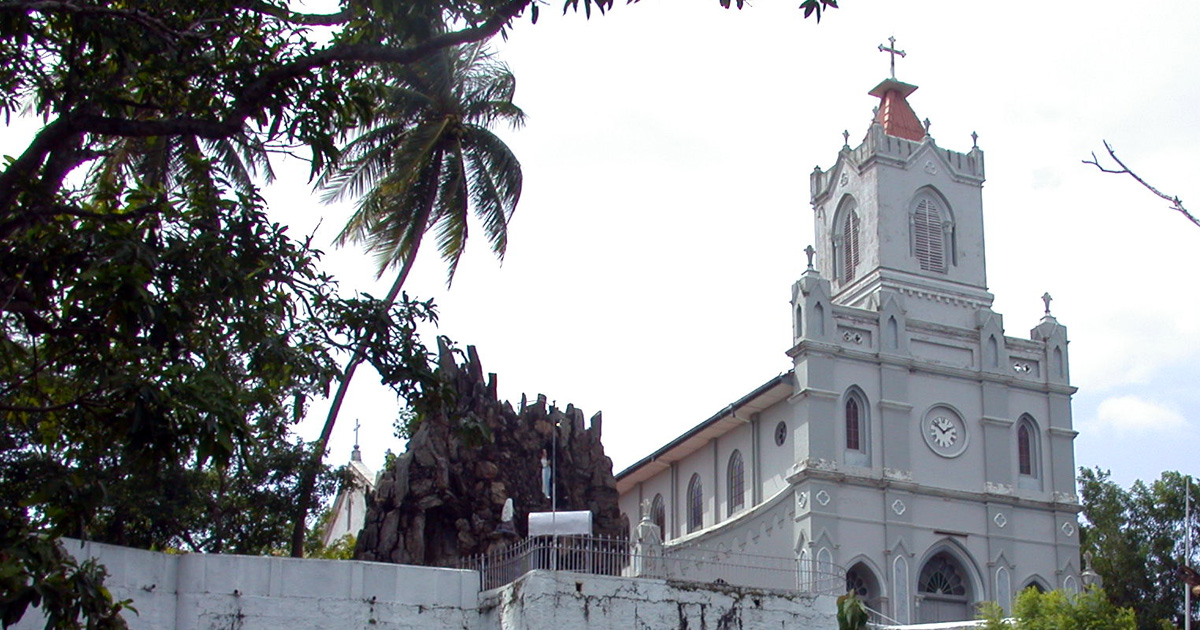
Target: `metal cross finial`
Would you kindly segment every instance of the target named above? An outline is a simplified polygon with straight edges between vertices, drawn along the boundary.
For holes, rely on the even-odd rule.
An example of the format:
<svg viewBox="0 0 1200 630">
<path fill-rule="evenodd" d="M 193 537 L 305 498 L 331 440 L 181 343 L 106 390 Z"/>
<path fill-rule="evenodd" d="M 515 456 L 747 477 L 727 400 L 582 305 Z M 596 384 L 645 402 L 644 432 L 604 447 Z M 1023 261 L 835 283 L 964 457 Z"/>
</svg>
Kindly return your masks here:
<svg viewBox="0 0 1200 630">
<path fill-rule="evenodd" d="M 931 120 L 927 118 L 923 121 L 924 131 L 926 136 L 930 135 Z"/>
<path fill-rule="evenodd" d="M 813 259 L 816 251 L 810 243 L 804 250 L 807 257 L 807 263 L 808 269 L 813 269 Z"/>
<path fill-rule="evenodd" d="M 886 52 L 890 53 L 890 64 L 891 78 L 896 79 L 895 70 L 895 57 L 898 53 L 901 57 L 906 57 L 906 53 L 902 50 L 895 49 L 895 39 L 893 35 L 888 38 L 889 44 L 888 48 L 881 44 L 878 46 L 878 50 L 882 52 Z"/>
<path fill-rule="evenodd" d="M 360 420 L 356 419 L 356 423 L 354 428 L 355 436 L 355 448 L 357 449 L 359 446 L 359 430 L 361 426 L 359 421 Z"/>
<path fill-rule="evenodd" d="M 845 147 L 846 146 L 848 146 L 848 140 L 849 134 L 848 130 L 844 130 L 843 134 Z"/>
<path fill-rule="evenodd" d="M 1051 295 L 1047 292 L 1042 296 L 1042 301 L 1044 302 L 1045 310 L 1045 315 L 1050 316 L 1050 303 L 1052 299 Z"/>
<path fill-rule="evenodd" d="M 973 131 L 971 135 L 973 143 L 973 147 L 971 148 L 978 148 L 977 143 L 978 134 L 974 131 Z"/>
</svg>

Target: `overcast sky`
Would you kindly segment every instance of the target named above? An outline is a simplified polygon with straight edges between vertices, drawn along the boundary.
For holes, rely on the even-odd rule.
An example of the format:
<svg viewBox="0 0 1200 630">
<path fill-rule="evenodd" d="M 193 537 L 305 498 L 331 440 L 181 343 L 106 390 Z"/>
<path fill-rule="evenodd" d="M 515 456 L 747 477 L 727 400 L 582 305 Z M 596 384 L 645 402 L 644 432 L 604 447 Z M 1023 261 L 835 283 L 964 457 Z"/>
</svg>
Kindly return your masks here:
<svg viewBox="0 0 1200 630">
<path fill-rule="evenodd" d="M 845 129 L 856 146 L 865 133 L 877 100 L 866 93 L 888 74 L 888 57 L 876 49 L 892 34 L 908 57 L 897 60 L 897 78 L 920 87 L 908 100 L 941 148 L 967 151 L 974 130 L 987 159 L 984 204 L 989 288 L 1009 336 L 1026 338 L 1042 314 L 1041 294 L 1053 294 L 1052 312 L 1069 330 L 1077 465 L 1105 467 L 1123 486 L 1170 469 L 1193 474 L 1200 416 L 1200 231 L 1133 181 L 1080 164 L 1107 139 L 1146 179 L 1199 210 L 1200 2 L 1059 2 L 1034 4 L 848 0 L 817 24 L 788 2 L 760 0 L 742 11 L 721 9 L 717 0 L 644 0 L 601 16 L 559 15 L 552 0 L 535 26 L 523 19 L 498 49 L 519 79 L 515 102 L 530 115 L 525 129 L 498 131 L 522 161 L 526 181 L 503 266 L 491 256 L 477 229 L 451 290 L 445 288 L 445 265 L 425 248 L 406 290 L 440 304 L 441 334 L 478 348 L 486 371 L 497 373 L 503 398 L 538 395 L 604 414 L 604 444 L 618 471 L 790 367 L 789 297 L 814 231 L 808 173 L 833 165 Z M 359 252 L 328 247 L 348 209 L 321 205 L 305 183 L 303 166 L 267 192 L 274 214 L 302 237 L 324 217 L 317 238 L 345 289 L 383 294 L 392 278 L 373 284 L 373 263 Z M 385 449 L 404 450 L 391 429 L 398 404 L 369 370 L 360 370 L 331 445 L 330 462 L 345 462 L 360 418 L 365 462 L 378 469 Z M 304 432 L 315 438 L 325 409 L 315 404 Z"/>
</svg>

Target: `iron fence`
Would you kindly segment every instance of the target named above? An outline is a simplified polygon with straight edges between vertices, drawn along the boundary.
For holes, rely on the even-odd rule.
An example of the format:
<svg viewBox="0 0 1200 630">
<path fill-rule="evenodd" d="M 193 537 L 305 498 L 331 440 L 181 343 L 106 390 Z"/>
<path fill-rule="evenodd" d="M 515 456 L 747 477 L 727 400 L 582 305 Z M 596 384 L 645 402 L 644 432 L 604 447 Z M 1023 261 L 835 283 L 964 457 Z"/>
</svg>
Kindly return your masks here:
<svg viewBox="0 0 1200 630">
<path fill-rule="evenodd" d="M 587 574 L 667 579 L 681 581 L 820 594 L 837 594 L 845 591 L 845 570 L 829 563 L 802 562 L 797 559 L 744 553 L 689 545 L 635 546 L 625 539 L 585 536 L 546 536 L 526 539 L 500 550 L 464 559 L 458 567 L 479 571 L 481 578 L 481 590 L 487 590 L 508 584 L 530 571 L 539 569 L 568 571 Z"/>
</svg>

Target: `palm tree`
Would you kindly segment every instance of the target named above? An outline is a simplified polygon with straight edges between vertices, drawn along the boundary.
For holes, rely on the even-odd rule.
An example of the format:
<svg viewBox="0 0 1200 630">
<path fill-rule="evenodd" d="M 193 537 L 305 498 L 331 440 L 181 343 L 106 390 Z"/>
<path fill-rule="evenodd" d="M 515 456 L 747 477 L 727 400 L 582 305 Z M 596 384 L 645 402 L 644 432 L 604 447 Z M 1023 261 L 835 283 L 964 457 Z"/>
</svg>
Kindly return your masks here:
<svg viewBox="0 0 1200 630">
<path fill-rule="evenodd" d="M 383 303 L 390 306 L 399 294 L 415 260 L 426 232 L 434 229 L 440 254 L 448 265 L 448 285 L 452 280 L 466 243 L 471 210 L 479 220 L 492 251 L 502 260 L 507 244 L 507 227 L 522 190 L 522 174 L 519 162 L 506 145 L 489 128 L 499 121 L 518 128 L 524 121 L 524 113 L 511 101 L 515 88 L 515 76 L 480 43 L 441 50 L 415 63 L 396 68 L 376 120 L 347 145 L 339 161 L 326 169 L 317 184 L 326 191 L 323 200 L 329 203 L 350 196 L 358 197 L 356 210 L 336 240 L 337 244 L 360 243 L 377 258 L 379 277 L 398 265 L 397 276 Z M 313 457 L 320 459 L 323 454 L 353 374 L 363 359 L 364 342 L 360 342 L 346 367 L 334 397 Z M 302 481 L 301 502 L 293 535 L 292 555 L 302 555 L 303 523 L 316 467 Z"/>
</svg>

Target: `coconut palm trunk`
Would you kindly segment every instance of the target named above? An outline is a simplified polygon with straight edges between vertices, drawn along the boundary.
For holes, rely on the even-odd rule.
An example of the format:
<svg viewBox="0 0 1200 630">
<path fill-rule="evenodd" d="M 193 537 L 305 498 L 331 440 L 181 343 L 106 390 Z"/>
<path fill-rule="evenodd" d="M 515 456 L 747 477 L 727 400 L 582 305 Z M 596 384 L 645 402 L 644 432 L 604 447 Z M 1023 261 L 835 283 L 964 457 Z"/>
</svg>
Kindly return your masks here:
<svg viewBox="0 0 1200 630">
<path fill-rule="evenodd" d="M 358 207 L 337 239 L 339 245 L 351 242 L 365 245 L 380 263 L 380 275 L 399 263 L 402 269 L 383 303 L 388 308 L 399 295 L 427 230 L 436 234 L 439 253 L 448 265 L 448 282 L 452 279 L 466 244 L 469 215 L 477 217 L 493 252 L 502 259 L 506 248 L 508 223 L 521 194 L 522 178 L 520 163 L 489 127 L 500 120 L 520 127 L 525 114 L 511 102 L 516 83 L 510 71 L 479 43 L 435 52 L 418 62 L 395 68 L 376 121 L 348 143 L 339 162 L 328 167 L 319 180 L 327 202 L 358 195 Z M 306 519 L 317 472 L 355 370 L 366 357 L 365 350 L 371 339 L 366 337 L 357 343 L 331 403 L 325 425 L 313 451 L 313 464 L 301 480 L 292 541 L 292 556 L 302 556 Z"/>
<path fill-rule="evenodd" d="M 366 347 L 371 340 L 369 335 L 356 343 L 331 402 L 321 434 L 314 445 L 311 464 L 303 469 L 292 535 L 291 557 L 303 557 L 307 527 L 306 523 L 318 472 L 350 384 L 357 369 L 366 357 Z M 425 230 L 415 230 L 412 244 L 396 279 L 382 301 L 381 308 L 388 309 L 394 304 L 415 262 Z M 431 188 L 431 193 L 427 197 L 427 203 L 414 225 L 426 225 L 436 201 L 437 188 Z M 440 170 L 440 165 L 434 160 L 435 182 Z"/>
</svg>

